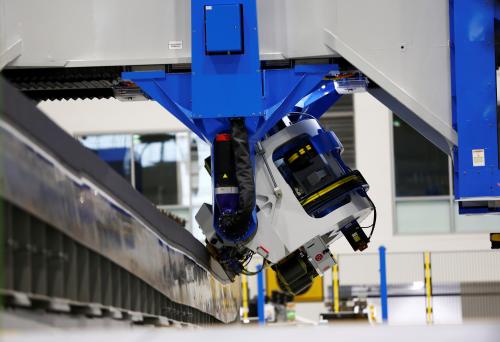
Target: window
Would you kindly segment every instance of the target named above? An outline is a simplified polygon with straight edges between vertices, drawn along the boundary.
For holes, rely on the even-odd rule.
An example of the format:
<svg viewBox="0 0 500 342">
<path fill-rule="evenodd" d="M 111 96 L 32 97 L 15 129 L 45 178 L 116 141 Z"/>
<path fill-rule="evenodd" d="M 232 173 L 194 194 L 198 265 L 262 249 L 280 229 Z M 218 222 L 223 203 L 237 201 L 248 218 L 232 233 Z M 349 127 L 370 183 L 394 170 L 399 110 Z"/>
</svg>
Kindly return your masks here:
<svg viewBox="0 0 500 342">
<path fill-rule="evenodd" d="M 80 142 L 86 147 L 98 155 L 102 159 L 108 163 L 115 171 L 129 181 L 131 181 L 132 174 L 130 149 L 132 138 L 130 135 L 101 135 L 99 136 L 86 136 L 80 138 Z"/>
<path fill-rule="evenodd" d="M 393 119 L 393 140 L 395 176 L 396 208 L 396 227 L 397 233 L 402 235 L 425 234 L 471 233 L 490 232 L 500 226 L 500 216 L 468 216 L 458 215 L 458 206 L 454 200 L 452 189 L 452 164 L 449 157 L 394 114 Z"/>
<path fill-rule="evenodd" d="M 421 196 L 446 196 L 450 194 L 449 165 L 448 156 L 436 147 L 425 138 L 403 121 L 394 116 L 393 121 L 394 143 L 395 170 L 396 192 L 396 197 Z"/>
<path fill-rule="evenodd" d="M 155 204 L 163 206 L 168 205 L 173 205 L 188 206 L 190 202 L 190 191 L 189 187 L 190 183 L 189 170 L 190 158 L 189 141 L 189 137 L 188 133 L 177 133 L 173 134 L 160 134 L 138 135 L 134 136 L 134 157 L 138 162 L 140 167 L 135 170 L 136 176 L 136 188 Z"/>
<path fill-rule="evenodd" d="M 208 145 L 188 132 L 179 132 L 181 133 L 129 135 L 104 135 L 79 137 L 80 142 L 95 153 L 128 181 L 140 192 L 159 208 L 186 222 L 186 227 L 200 240 L 204 239 L 194 219 L 196 212 L 203 202 L 211 202 L 211 182 L 210 177 L 203 168 L 203 159 L 211 153 Z"/>
<path fill-rule="evenodd" d="M 328 112 L 323 115 L 320 120 L 321 125 L 327 130 L 333 131 L 339 139 L 344 147 L 342 158 L 348 167 L 355 169 L 355 152 L 354 129 L 353 104 L 353 99 L 352 95 L 343 95 L 334 106 L 331 107 Z"/>
</svg>

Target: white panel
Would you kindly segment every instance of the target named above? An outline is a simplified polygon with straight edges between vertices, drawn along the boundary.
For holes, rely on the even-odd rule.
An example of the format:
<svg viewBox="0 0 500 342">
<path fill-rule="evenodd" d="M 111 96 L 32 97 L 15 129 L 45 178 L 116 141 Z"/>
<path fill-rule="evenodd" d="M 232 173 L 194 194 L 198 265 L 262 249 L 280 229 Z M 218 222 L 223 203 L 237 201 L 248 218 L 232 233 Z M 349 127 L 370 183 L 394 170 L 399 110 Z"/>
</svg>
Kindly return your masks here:
<svg viewBox="0 0 500 342">
<path fill-rule="evenodd" d="M 408 285 L 417 282 L 424 282 L 424 272 L 423 253 L 395 253 L 393 254 L 387 254 L 386 260 L 387 272 L 387 280 L 388 284 L 393 285 L 404 284 Z"/>
<path fill-rule="evenodd" d="M 9 13 L 9 8 L 8 4 L 4 1 L 0 0 L 0 69 L 20 55 L 22 51 L 22 41 L 19 32 L 19 27 L 12 24 L 12 19 Z"/>
<path fill-rule="evenodd" d="M 370 251 L 374 251 L 392 237 L 393 229 L 394 204 L 392 197 L 394 192 L 392 178 L 393 171 L 391 138 L 392 134 L 392 113 L 378 101 L 369 94 L 364 93 L 354 95 L 354 108 L 356 159 L 356 167 L 360 170 L 370 186 L 368 194 L 377 206 L 377 226 L 370 247 Z M 368 226 L 371 222 L 371 217 L 363 222 L 363 226 Z"/>
<path fill-rule="evenodd" d="M 355 255 L 339 255 L 339 279 L 341 285 L 379 285 L 379 258 L 378 254 L 366 253 Z M 389 285 L 411 284 L 424 281 L 423 266 L 423 253 L 388 253 L 386 258 L 387 274 L 387 281 Z"/>
<path fill-rule="evenodd" d="M 259 41 L 260 53 L 262 59 L 281 59 L 285 58 L 286 46 L 286 25 L 282 24 L 286 21 L 286 13 L 284 9 L 284 4 L 285 0 L 257 0 L 258 13 L 259 13 L 258 19 Z"/>
<path fill-rule="evenodd" d="M 451 124 L 451 95 L 448 0 L 336 0 L 331 15 L 331 20 L 325 22 L 325 43 L 333 50 L 337 52 L 366 74 L 374 81 L 452 143 L 456 144 L 457 138 Z"/>
<path fill-rule="evenodd" d="M 370 254 L 366 253 L 361 255 L 341 255 L 338 257 L 339 269 L 339 281 L 341 286 L 352 285 L 375 285 L 379 284 L 379 259 L 378 254 Z"/>
<path fill-rule="evenodd" d="M 441 201 L 424 201 L 420 200 L 414 201 L 398 201 L 396 204 L 397 226 L 397 230 L 399 234 L 428 234 L 449 233 L 451 230 L 451 218 L 450 201 L 446 199 Z"/>
<path fill-rule="evenodd" d="M 470 252 L 466 253 L 462 252 L 435 253 L 431 253 L 432 277 L 433 284 L 441 283 L 464 282 L 496 281 L 500 281 L 500 253 L 490 251 L 478 252 Z"/>
<path fill-rule="evenodd" d="M 187 61 L 190 55 L 190 1 L 180 0 L 152 0 L 136 1 L 114 0 L 0 0 L 6 4 L 9 21 L 7 30 L 14 30 L 19 26 L 24 44 L 23 56 L 12 64 L 20 66 L 61 66 L 172 63 Z M 183 41 L 183 50 L 169 50 L 168 45 L 169 40 Z"/>
<path fill-rule="evenodd" d="M 285 52 L 287 58 L 296 58 L 314 56 L 331 56 L 333 52 L 323 43 L 322 39 L 324 24 L 329 21 L 335 21 L 336 19 L 329 10 L 332 0 L 316 0 L 312 1 L 296 0 L 283 0 L 283 8 L 286 12 L 286 20 L 284 23 L 286 26 L 287 44 Z"/>
</svg>

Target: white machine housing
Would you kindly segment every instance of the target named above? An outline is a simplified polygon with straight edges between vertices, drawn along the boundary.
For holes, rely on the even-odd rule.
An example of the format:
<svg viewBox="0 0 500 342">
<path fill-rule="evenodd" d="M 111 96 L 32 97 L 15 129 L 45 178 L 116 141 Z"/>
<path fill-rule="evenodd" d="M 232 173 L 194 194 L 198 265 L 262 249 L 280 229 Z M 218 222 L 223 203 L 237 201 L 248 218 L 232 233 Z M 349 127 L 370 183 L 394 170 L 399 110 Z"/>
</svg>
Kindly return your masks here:
<svg viewBox="0 0 500 342">
<path fill-rule="evenodd" d="M 327 246 L 340 237 L 339 230 L 349 223 L 356 220 L 360 222 L 371 213 L 372 209 L 369 200 L 355 192 L 351 192 L 351 201 L 323 217 L 317 218 L 309 216 L 297 199 L 290 186 L 283 177 L 273 161 L 273 154 L 276 149 L 298 136 L 304 134 L 315 136 L 321 128 L 320 124 L 314 119 L 307 119 L 285 128 L 262 142 L 263 154 L 256 158 L 256 203 L 259 209 L 257 214 L 258 222 L 258 227 L 255 237 L 247 244 L 248 248 L 260 254 L 272 263 L 276 263 L 314 238 L 321 237 Z M 274 190 L 273 177 L 276 182 L 280 192 Z"/>
</svg>

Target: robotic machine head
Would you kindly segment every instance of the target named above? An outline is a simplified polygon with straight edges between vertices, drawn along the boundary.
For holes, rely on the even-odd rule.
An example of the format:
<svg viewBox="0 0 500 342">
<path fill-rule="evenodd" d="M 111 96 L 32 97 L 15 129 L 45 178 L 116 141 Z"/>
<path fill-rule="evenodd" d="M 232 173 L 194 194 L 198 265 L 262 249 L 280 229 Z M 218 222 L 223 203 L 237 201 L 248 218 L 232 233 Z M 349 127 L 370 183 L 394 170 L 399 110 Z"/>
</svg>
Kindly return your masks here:
<svg viewBox="0 0 500 342">
<path fill-rule="evenodd" d="M 368 185 L 359 171 L 350 169 L 342 160 L 343 146 L 333 132 L 325 130 L 314 117 L 301 113 L 291 113 L 277 124 L 255 148 L 255 185 L 251 173 L 244 170 L 252 167 L 245 164 L 245 137 L 236 121 L 231 132 L 217 135 L 214 147 L 214 190 L 214 207 L 204 205 L 196 217 L 207 237 L 207 247 L 224 267 L 230 277 L 241 273 L 252 274 L 244 268 L 255 253 L 261 255 L 276 272 L 280 286 L 284 291 L 297 294 L 307 290 L 315 277 L 322 274 L 336 263 L 328 246 L 343 235 L 354 249 L 361 251 L 367 248 L 376 222 L 375 206 L 367 194 Z M 374 210 L 373 225 L 361 228 L 360 223 Z M 254 187 L 255 201 L 249 195 L 241 196 L 243 192 Z M 254 229 L 247 229 L 252 215 L 258 223 Z M 369 236 L 365 235 L 364 228 L 371 229 Z M 219 219 L 213 225 L 213 214 Z"/>
</svg>

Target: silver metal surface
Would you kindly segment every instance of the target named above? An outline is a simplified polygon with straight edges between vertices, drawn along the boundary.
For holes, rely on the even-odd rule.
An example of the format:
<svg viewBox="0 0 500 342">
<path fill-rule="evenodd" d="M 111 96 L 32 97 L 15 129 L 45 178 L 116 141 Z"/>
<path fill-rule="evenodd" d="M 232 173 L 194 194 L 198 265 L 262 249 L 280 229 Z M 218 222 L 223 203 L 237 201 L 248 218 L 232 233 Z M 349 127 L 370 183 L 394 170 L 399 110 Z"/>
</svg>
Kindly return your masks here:
<svg viewBox="0 0 500 342">
<path fill-rule="evenodd" d="M 450 153 L 450 146 L 457 144 L 457 135 L 452 126 L 450 57 L 449 12 L 447 0 L 381 0 L 377 1 L 367 0 L 331 0 L 322 9 L 329 13 L 329 20 L 324 22 L 323 41 L 329 48 L 342 56 L 377 84 L 383 92 L 372 91 L 373 95 L 392 110 L 399 114 L 412 126 L 446 152 Z"/>
</svg>

